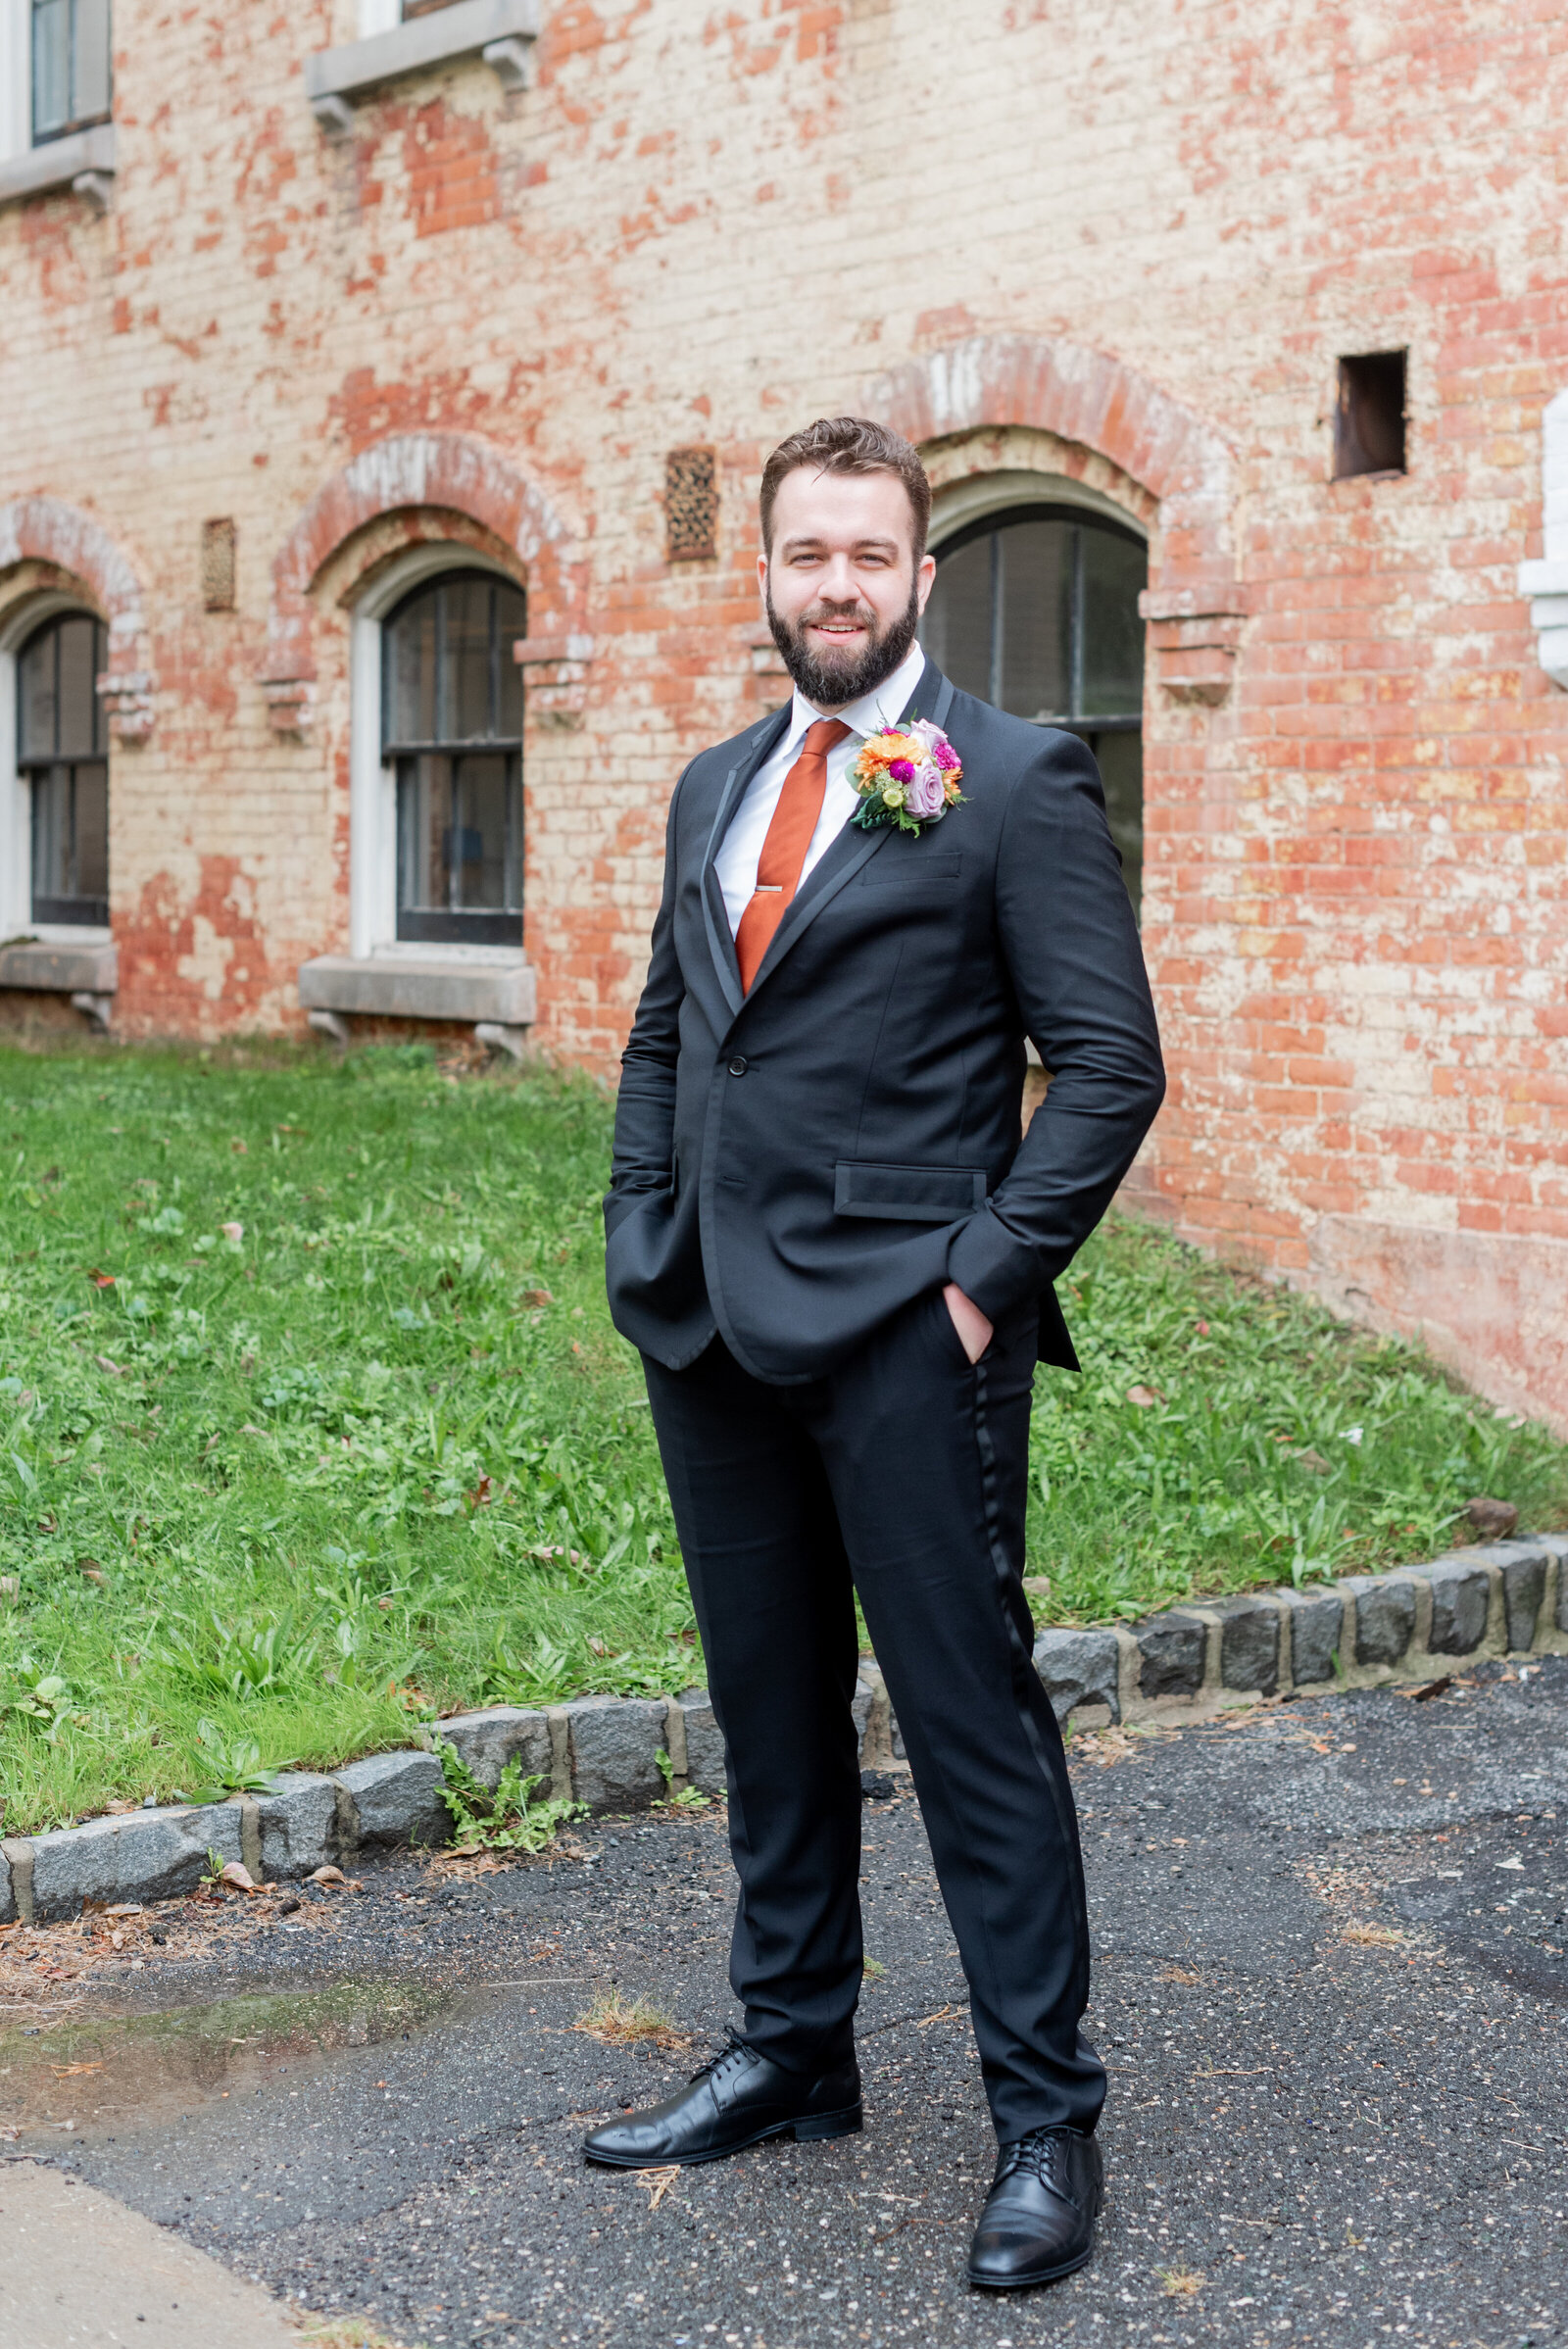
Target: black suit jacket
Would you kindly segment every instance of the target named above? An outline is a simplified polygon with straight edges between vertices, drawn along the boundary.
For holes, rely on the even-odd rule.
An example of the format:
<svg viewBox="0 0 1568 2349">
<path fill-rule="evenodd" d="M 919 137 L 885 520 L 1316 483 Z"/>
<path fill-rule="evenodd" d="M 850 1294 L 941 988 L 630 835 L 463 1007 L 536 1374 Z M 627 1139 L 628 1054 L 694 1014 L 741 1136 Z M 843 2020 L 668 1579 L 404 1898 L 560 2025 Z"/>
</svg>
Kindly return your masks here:
<svg viewBox="0 0 1568 2349">
<path fill-rule="evenodd" d="M 736 1360 L 765 1383 L 798 1384 L 834 1368 L 883 1320 L 921 1293 L 954 1280 L 994 1322 L 1028 1301 L 1039 1306 L 1041 1359 L 1078 1367 L 1052 1285 L 1103 1213 L 1160 1104 L 1164 1084 L 1152 1000 L 1093 756 L 1076 736 L 1018 720 L 955 690 L 929 661 L 906 717 L 930 716 L 946 729 L 962 761 L 964 803 L 916 836 L 846 825 L 800 887 L 746 997 L 713 860 L 753 774 L 782 737 L 789 708 L 690 762 L 669 807 L 664 882 L 647 981 L 622 1061 L 607 1224 L 607 1281 L 614 1325 L 640 1349 L 673 1369 L 695 1359 L 718 1328 Z M 1046 1098 L 1020 1141 L 1026 1036 L 1052 1074 Z"/>
</svg>

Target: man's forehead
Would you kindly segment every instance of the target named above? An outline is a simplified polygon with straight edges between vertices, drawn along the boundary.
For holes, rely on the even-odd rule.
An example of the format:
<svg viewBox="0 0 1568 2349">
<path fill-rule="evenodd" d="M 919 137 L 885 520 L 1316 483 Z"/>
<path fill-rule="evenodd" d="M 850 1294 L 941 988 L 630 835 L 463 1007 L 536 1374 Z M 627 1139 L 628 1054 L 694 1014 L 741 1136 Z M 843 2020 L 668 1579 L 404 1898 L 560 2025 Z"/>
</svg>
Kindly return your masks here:
<svg viewBox="0 0 1568 2349">
<path fill-rule="evenodd" d="M 886 471 L 843 472 L 804 466 L 793 469 L 780 484 L 774 510 L 775 529 L 782 540 L 829 538 L 859 543 L 874 539 L 895 546 L 906 546 L 912 537 L 912 512 L 905 486 L 896 474 Z"/>
</svg>

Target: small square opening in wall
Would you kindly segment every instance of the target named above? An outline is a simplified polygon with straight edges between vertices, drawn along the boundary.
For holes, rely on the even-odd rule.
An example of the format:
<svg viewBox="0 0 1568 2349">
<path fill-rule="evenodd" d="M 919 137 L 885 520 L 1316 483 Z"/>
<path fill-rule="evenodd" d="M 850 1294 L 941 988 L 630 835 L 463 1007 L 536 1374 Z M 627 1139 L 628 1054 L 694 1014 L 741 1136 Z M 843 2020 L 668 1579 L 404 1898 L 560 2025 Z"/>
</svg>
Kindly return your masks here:
<svg viewBox="0 0 1568 2349">
<path fill-rule="evenodd" d="M 715 555 L 718 513 L 718 493 L 715 453 L 711 447 L 688 447 L 668 452 L 665 465 L 666 556 L 669 562 L 710 560 Z"/>
<path fill-rule="evenodd" d="M 236 526 L 233 517 L 208 519 L 202 524 L 200 564 L 203 607 L 209 612 L 233 612 L 236 600 Z"/>
<path fill-rule="evenodd" d="M 1406 471 L 1406 351 L 1398 350 L 1340 358 L 1336 423 L 1334 478 Z"/>
</svg>

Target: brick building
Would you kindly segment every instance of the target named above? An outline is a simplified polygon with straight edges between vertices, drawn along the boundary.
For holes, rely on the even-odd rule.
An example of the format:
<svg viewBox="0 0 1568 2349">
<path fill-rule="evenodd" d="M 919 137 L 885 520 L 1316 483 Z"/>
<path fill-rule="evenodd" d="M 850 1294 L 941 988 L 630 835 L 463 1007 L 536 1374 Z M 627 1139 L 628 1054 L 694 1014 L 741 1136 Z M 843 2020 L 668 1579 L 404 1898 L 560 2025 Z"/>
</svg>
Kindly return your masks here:
<svg viewBox="0 0 1568 2349">
<path fill-rule="evenodd" d="M 937 486 L 935 647 L 964 684 L 1092 735 L 1136 881 L 1174 1081 L 1133 1190 L 1184 1233 L 1430 1340 L 1497 1398 L 1568 1421 L 1568 1181 L 1562 1162 L 1568 942 L 1568 280 L 1560 188 L 1568 38 L 1558 11 L 1493 0 L 1264 0 L 1155 11 L 1121 0 L 735 0 L 726 9 L 574 0 L 0 0 L 0 1017 L 201 1035 L 393 1019 L 463 1020 L 611 1073 L 642 974 L 668 792 L 684 758 L 782 696 L 752 584 L 756 475 L 769 442 L 817 412 L 874 412 L 921 442 Z"/>
</svg>

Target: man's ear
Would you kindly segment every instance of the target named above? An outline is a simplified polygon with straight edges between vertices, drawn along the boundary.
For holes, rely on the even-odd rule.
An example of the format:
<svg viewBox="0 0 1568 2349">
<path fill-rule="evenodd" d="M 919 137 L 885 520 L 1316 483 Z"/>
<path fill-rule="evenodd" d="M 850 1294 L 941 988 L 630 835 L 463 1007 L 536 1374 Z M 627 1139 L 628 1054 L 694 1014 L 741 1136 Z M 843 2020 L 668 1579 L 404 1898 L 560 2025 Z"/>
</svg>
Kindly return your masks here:
<svg viewBox="0 0 1568 2349">
<path fill-rule="evenodd" d="M 936 567 L 934 557 L 928 553 L 922 557 L 916 571 L 917 609 L 923 614 L 934 582 Z"/>
</svg>

